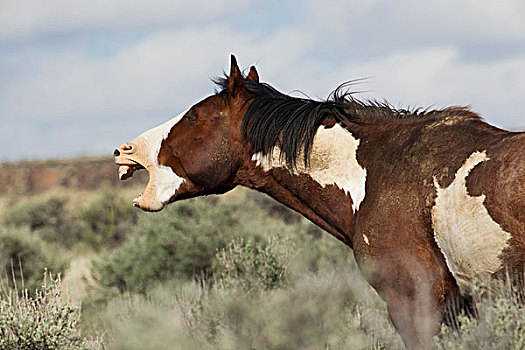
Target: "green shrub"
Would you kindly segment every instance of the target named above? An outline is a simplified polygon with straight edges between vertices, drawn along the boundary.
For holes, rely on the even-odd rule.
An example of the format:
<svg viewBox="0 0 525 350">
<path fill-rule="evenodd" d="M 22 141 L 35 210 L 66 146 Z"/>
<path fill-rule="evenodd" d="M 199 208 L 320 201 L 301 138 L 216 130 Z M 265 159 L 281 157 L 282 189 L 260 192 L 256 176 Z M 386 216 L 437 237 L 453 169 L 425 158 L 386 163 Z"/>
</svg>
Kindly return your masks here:
<svg viewBox="0 0 525 350">
<path fill-rule="evenodd" d="M 107 257 L 95 262 L 93 268 L 93 275 L 100 284 L 107 287 L 117 287 L 121 292 L 126 291 L 145 293 L 153 284 L 175 278 L 181 278 L 186 279 L 209 274 L 213 259 L 218 249 L 223 248 L 234 236 L 239 225 L 238 220 L 234 213 L 228 206 L 218 205 L 212 200 L 189 200 L 172 206 L 159 213 L 140 215 L 137 225 L 133 228 L 132 233 L 121 247 L 117 248 Z"/>
<path fill-rule="evenodd" d="M 63 198 L 51 198 L 47 200 L 31 200 L 25 201 L 5 211 L 3 215 L 4 224 L 10 226 L 29 226 L 30 230 L 46 241 L 56 243 L 69 248 L 79 244 L 86 245 L 91 249 L 112 248 L 119 245 L 136 221 L 138 211 L 111 191 L 106 191 L 96 200 L 87 207 L 71 210 L 66 206 L 67 200 Z"/>
<path fill-rule="evenodd" d="M 223 287 L 231 287 L 238 286 L 245 291 L 249 291 L 261 289 L 272 289 L 280 287 L 285 283 L 285 275 L 287 270 L 288 258 L 293 248 L 292 244 L 287 245 L 272 235 L 267 241 L 258 243 L 251 240 L 245 240 L 241 237 L 234 240 L 228 244 L 228 246 L 218 252 L 216 256 L 216 264 L 215 269 L 216 279 L 219 285 Z"/>
<path fill-rule="evenodd" d="M 63 198 L 56 198 L 54 197 L 47 200 L 31 200 L 25 201 L 9 209 L 4 212 L 3 219 L 5 225 L 10 226 L 28 226 L 32 232 L 34 232 L 39 236 L 46 241 L 55 243 L 70 247 L 79 241 L 79 228 L 75 219 L 67 209 L 66 206 L 67 200 Z"/>
<path fill-rule="evenodd" d="M 3 220 L 6 225 L 11 226 L 28 226 L 33 231 L 41 228 L 60 225 L 61 221 L 63 220 L 64 208 L 66 200 L 62 198 L 52 198 L 48 200 L 27 200 L 6 210 L 3 215 Z"/>
<path fill-rule="evenodd" d="M 25 290 L 22 294 L 4 285 L 0 287 L 0 349 L 27 349 L 31 350 L 68 349 L 102 349 L 102 342 L 98 339 L 92 340 L 84 338 L 77 327 L 80 315 L 80 308 L 67 300 L 62 294 L 62 289 L 60 277 L 54 278 L 46 272 L 43 276 L 43 283 L 40 289 L 32 296 Z"/>
<path fill-rule="evenodd" d="M 67 266 L 66 260 L 60 256 L 62 256 L 59 248 L 44 241 L 30 231 L 28 227 L 2 227 L 0 229 L 0 276 L 9 276 L 13 275 L 19 286 L 25 285 L 31 292 L 40 286 L 42 281 L 42 274 L 46 268 L 55 273 L 64 272 Z M 6 279 L 11 282 L 11 277 Z"/>
<path fill-rule="evenodd" d="M 96 200 L 87 207 L 78 210 L 75 216 L 78 222 L 77 228 L 80 232 L 80 240 L 93 248 L 98 249 L 102 247 L 113 248 L 121 244 L 126 236 L 131 230 L 137 219 L 138 210 L 130 205 L 130 203 L 119 197 L 113 192 L 109 191 L 104 193 Z"/>
</svg>

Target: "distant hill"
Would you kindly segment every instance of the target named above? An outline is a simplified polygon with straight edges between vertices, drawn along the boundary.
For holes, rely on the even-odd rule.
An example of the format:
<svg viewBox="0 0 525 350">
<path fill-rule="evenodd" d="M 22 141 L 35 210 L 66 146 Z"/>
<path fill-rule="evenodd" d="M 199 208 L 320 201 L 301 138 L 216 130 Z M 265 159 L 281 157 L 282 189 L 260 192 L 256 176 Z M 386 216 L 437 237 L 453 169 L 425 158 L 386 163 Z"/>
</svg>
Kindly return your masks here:
<svg viewBox="0 0 525 350">
<path fill-rule="evenodd" d="M 123 187 L 128 187 L 139 182 L 147 182 L 148 176 L 146 171 L 139 171 L 134 174 L 135 181 L 120 181 L 118 177 L 117 168 L 112 157 L 79 157 L 79 158 L 39 161 L 25 161 L 0 163 L 0 197 L 4 195 L 26 195 L 40 193 L 56 187 L 87 190 L 96 189 L 102 186 Z"/>
</svg>

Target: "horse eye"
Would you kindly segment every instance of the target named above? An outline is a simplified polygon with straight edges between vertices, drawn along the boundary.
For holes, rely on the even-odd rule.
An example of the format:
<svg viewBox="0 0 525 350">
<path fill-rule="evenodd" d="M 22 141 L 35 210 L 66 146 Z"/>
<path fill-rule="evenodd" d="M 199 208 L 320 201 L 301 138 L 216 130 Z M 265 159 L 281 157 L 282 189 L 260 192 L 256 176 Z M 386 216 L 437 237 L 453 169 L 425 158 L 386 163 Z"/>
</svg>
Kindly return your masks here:
<svg viewBox="0 0 525 350">
<path fill-rule="evenodd" d="M 190 123 L 194 123 L 197 122 L 197 117 L 193 115 L 189 114 L 190 115 L 186 115 L 185 117 Z"/>
</svg>

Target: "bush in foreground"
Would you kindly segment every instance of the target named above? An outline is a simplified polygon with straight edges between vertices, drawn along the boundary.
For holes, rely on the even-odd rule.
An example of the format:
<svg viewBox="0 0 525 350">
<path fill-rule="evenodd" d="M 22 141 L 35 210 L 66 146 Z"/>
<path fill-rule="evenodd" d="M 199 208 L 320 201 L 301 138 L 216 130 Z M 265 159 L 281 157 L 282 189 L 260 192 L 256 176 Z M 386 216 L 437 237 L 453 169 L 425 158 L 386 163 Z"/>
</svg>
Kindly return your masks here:
<svg viewBox="0 0 525 350">
<path fill-rule="evenodd" d="M 183 349 L 240 349 L 402 349 L 401 341 L 388 322 L 384 310 L 378 311 L 379 305 L 358 306 L 355 293 L 358 286 L 352 280 L 328 271 L 317 274 L 309 274 L 282 287 L 271 290 L 262 290 L 258 293 L 247 293 L 240 285 L 223 288 L 215 288 L 193 281 L 178 282 L 174 281 L 161 285 L 151 291 L 148 296 L 123 294 L 109 302 L 102 319 L 111 336 L 107 344 L 110 348 L 131 350 L 136 349 L 173 349 L 178 344 L 184 344 Z"/>
<path fill-rule="evenodd" d="M 102 349 L 102 343 L 100 339 L 91 340 L 82 336 L 78 327 L 80 316 L 80 308 L 68 301 L 62 293 L 62 289 L 60 277 L 54 278 L 46 272 L 44 276 L 42 287 L 31 297 L 26 289 L 21 294 L 5 285 L 0 286 L 0 349 L 18 349 L 41 350 L 55 349 L 59 350 L 66 349 Z"/>
</svg>

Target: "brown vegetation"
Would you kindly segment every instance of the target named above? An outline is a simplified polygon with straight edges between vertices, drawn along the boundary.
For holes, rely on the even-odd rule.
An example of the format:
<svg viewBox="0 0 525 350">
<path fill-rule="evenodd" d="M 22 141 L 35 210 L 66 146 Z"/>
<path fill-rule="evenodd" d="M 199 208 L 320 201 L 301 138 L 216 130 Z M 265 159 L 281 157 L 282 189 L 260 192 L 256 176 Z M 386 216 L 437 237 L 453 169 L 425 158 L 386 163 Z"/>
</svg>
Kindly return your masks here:
<svg viewBox="0 0 525 350">
<path fill-rule="evenodd" d="M 128 187 L 134 183 L 122 182 L 116 176 L 117 168 L 112 157 L 82 157 L 77 158 L 58 160 L 36 161 L 24 161 L 9 163 L 0 163 L 0 197 L 7 195 L 28 195 L 37 194 L 58 187 L 81 190 L 93 190 L 102 186 L 121 187 Z M 135 182 L 147 182 L 147 174 L 144 172 L 137 172 Z"/>
</svg>

